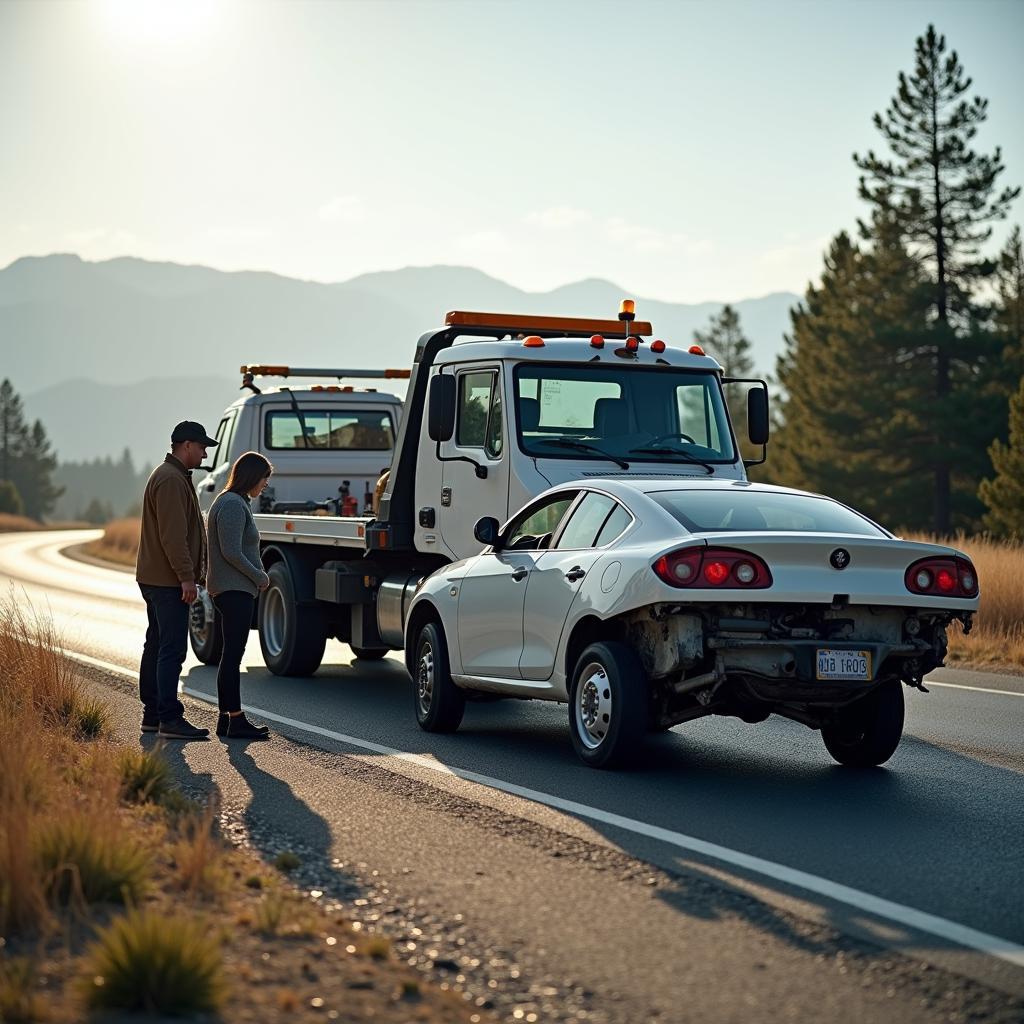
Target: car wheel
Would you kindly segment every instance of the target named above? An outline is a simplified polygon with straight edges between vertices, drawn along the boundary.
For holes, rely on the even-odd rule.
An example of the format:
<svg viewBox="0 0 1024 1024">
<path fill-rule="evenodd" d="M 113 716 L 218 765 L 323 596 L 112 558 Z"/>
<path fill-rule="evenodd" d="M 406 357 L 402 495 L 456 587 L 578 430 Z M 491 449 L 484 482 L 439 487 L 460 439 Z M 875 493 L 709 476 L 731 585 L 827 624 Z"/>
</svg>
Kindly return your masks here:
<svg viewBox="0 0 1024 1024">
<path fill-rule="evenodd" d="M 822 726 L 822 738 L 829 753 L 840 764 L 857 767 L 868 767 L 880 765 L 887 761 L 895 751 L 901 739 L 904 721 L 904 698 L 900 679 L 890 678 L 881 684 L 867 696 L 840 710 L 830 724 Z"/>
<path fill-rule="evenodd" d="M 210 665 L 219 663 L 223 647 L 223 639 L 220 615 L 207 592 L 202 590 L 197 599 L 189 608 L 189 641 L 194 654 L 203 664 Z"/>
<path fill-rule="evenodd" d="M 313 674 L 322 662 L 326 643 L 326 632 L 321 611 L 314 606 L 298 607 L 291 573 L 286 563 L 278 561 L 267 569 L 271 584 L 260 596 L 258 611 L 258 625 L 261 648 L 266 665 L 275 675 L 302 676 Z"/>
<path fill-rule="evenodd" d="M 589 766 L 603 768 L 620 765 L 632 759 L 642 745 L 648 726 L 647 679 L 639 659 L 631 648 L 619 642 L 595 643 L 584 650 L 577 662 L 570 691 L 569 713 L 572 742 L 578 756 Z"/>
<path fill-rule="evenodd" d="M 442 627 L 434 622 L 427 622 L 417 636 L 414 663 L 415 702 L 417 721 L 424 730 L 430 732 L 454 732 L 461 722 L 465 708 L 465 698 L 462 691 L 453 683 L 450 672 L 447 644 Z"/>
<path fill-rule="evenodd" d="M 368 648 L 354 645 L 350 645 L 354 657 L 361 660 L 370 661 L 375 661 L 383 659 L 388 653 L 387 649 Z"/>
</svg>

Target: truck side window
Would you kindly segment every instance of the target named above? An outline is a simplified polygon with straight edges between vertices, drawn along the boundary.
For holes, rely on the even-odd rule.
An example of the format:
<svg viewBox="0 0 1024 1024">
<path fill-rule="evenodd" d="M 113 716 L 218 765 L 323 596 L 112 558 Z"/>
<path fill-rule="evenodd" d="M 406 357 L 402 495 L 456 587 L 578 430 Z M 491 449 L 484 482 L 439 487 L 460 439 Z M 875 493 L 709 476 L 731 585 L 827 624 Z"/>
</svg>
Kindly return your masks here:
<svg viewBox="0 0 1024 1024">
<path fill-rule="evenodd" d="M 493 388 L 487 422 L 485 442 L 485 450 L 487 455 L 493 458 L 500 457 L 503 447 L 503 434 L 501 389 L 500 384 Z"/>
<path fill-rule="evenodd" d="M 496 376 L 495 371 L 474 371 L 461 374 L 459 378 L 459 398 L 456 443 L 462 447 L 485 448 L 487 439 L 488 415 L 490 409 Z"/>
<path fill-rule="evenodd" d="M 210 466 L 215 469 L 224 462 L 228 454 L 230 428 L 230 424 L 233 417 L 225 416 L 220 422 L 215 435 L 215 439 L 218 443 L 209 461 Z"/>
</svg>

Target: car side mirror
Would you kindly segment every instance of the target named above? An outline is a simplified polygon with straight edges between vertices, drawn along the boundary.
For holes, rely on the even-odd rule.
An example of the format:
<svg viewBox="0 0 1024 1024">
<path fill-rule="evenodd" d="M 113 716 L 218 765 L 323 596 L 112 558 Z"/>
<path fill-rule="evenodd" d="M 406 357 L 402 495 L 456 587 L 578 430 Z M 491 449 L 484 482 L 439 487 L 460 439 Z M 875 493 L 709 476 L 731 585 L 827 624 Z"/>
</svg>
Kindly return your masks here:
<svg viewBox="0 0 1024 1024">
<path fill-rule="evenodd" d="M 768 443 L 770 429 L 769 424 L 769 406 L 767 388 L 763 386 L 752 388 L 747 395 L 747 412 L 748 436 L 751 443 L 755 445 L 764 445 Z"/>
<path fill-rule="evenodd" d="M 456 378 L 452 375 L 439 374 L 431 380 L 428 399 L 427 421 L 428 437 L 435 442 L 449 441 L 454 433 L 456 413 Z"/>
<path fill-rule="evenodd" d="M 474 536 L 477 541 L 486 546 L 497 547 L 499 542 L 499 525 L 497 520 L 493 517 L 483 517 L 477 521 L 474 527 Z"/>
</svg>

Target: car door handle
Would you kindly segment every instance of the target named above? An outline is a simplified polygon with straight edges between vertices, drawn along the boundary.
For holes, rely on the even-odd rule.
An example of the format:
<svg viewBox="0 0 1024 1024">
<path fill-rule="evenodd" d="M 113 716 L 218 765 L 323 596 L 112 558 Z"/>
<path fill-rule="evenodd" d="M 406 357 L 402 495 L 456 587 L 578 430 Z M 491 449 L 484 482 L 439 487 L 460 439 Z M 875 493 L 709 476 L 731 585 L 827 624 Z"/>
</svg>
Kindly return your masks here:
<svg viewBox="0 0 1024 1024">
<path fill-rule="evenodd" d="M 565 573 L 566 579 L 573 582 L 580 580 L 586 575 L 586 571 L 579 566 L 574 566 Z"/>
<path fill-rule="evenodd" d="M 521 581 L 527 577 L 529 571 L 528 568 L 524 566 L 520 566 L 515 568 L 511 574 L 511 578 L 516 581 Z"/>
</svg>

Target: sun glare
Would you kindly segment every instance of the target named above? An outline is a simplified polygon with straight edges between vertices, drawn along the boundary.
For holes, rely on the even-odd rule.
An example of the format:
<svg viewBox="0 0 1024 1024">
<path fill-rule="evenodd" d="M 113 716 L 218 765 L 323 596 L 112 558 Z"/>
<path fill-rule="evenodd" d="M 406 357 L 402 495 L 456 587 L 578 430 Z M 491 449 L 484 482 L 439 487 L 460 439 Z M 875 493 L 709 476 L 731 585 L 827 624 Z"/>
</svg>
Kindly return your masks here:
<svg viewBox="0 0 1024 1024">
<path fill-rule="evenodd" d="M 106 26 L 111 34 L 130 42 L 145 42 L 168 43 L 192 38 L 207 31 L 217 12 L 218 0 L 100 0 L 99 6 Z"/>
</svg>

